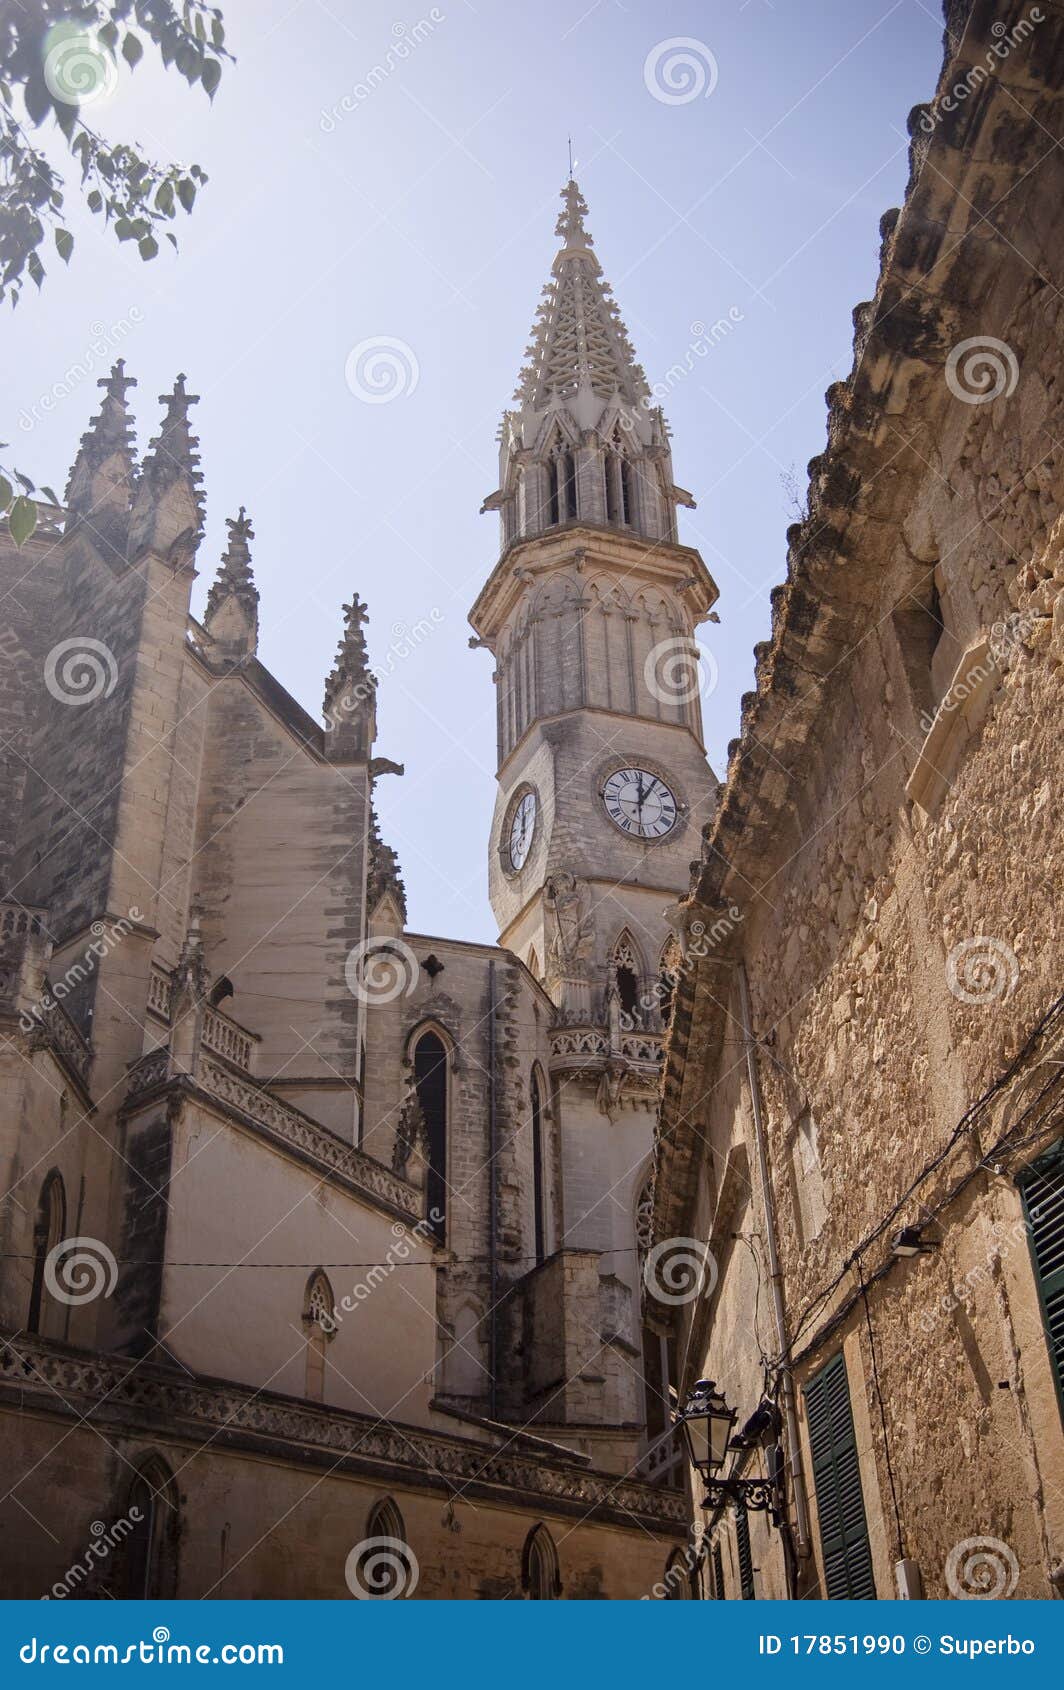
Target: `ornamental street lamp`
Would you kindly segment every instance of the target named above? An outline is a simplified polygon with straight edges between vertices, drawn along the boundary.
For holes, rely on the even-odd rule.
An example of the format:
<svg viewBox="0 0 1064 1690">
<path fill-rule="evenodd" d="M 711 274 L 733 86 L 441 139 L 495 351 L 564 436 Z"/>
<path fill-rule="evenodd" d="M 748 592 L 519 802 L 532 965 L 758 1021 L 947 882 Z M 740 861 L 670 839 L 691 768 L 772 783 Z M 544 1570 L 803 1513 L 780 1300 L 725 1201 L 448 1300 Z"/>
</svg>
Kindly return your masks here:
<svg viewBox="0 0 1064 1690">
<path fill-rule="evenodd" d="M 718 1476 L 729 1448 L 737 1412 L 728 1406 L 724 1396 L 712 1380 L 696 1380 L 683 1411 L 677 1418 L 682 1427 L 692 1463 L 707 1485 L 702 1507 L 717 1508 L 726 1504 L 755 1511 L 771 1511 L 774 1524 L 779 1525 L 781 1516 L 781 1497 L 778 1478 L 722 1478 Z"/>
</svg>

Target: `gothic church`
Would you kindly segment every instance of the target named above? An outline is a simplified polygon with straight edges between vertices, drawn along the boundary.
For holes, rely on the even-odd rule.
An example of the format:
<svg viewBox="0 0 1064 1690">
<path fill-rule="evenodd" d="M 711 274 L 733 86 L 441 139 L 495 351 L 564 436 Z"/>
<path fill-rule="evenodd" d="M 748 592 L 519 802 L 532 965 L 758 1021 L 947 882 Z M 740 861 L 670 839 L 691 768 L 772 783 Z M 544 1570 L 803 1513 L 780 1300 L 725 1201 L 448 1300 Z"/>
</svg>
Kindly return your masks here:
<svg viewBox="0 0 1064 1690">
<path fill-rule="evenodd" d="M 373 786 L 401 769 L 376 753 L 376 696 L 359 597 L 350 603 L 318 720 L 259 662 L 251 521 L 241 508 L 199 622 L 189 611 L 204 515 L 191 396 L 179 376 L 145 457 L 134 459 L 129 376 L 116 364 L 71 470 L 63 508 L 49 507 L 22 553 L 1 539 L 0 1074 L 0 1406 L 9 1477 L 0 1543 L 5 1596 L 624 1598 L 688 1591 L 687 1503 L 670 1430 L 670 1349 L 644 1281 L 653 1139 L 675 957 L 666 910 L 684 896 L 716 790 L 703 748 L 693 634 L 717 595 L 701 556 L 678 539 L 669 438 L 596 259 L 578 186 L 567 183 L 559 245 L 513 408 L 504 413 L 497 491 L 501 553 L 471 612 L 475 646 L 492 652 L 498 707 L 498 793 L 487 852 L 497 947 L 410 932 L 396 857 L 378 834 Z"/>
</svg>

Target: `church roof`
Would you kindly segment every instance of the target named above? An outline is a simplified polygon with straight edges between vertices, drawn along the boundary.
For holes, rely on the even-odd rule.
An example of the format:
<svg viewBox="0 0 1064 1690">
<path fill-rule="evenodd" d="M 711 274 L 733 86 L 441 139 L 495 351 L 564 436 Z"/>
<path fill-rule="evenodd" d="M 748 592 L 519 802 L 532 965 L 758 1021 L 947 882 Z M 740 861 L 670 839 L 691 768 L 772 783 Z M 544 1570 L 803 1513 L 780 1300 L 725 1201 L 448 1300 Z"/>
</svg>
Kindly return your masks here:
<svg viewBox="0 0 1064 1690">
<path fill-rule="evenodd" d="M 515 399 L 531 409 L 544 410 L 553 402 L 589 390 L 604 400 L 617 393 L 634 406 L 650 392 L 642 368 L 636 363 L 634 350 L 584 224 L 588 209 L 577 183 L 571 178 L 562 192 L 563 208 L 555 229 L 563 244 L 557 255 L 537 313 Z"/>
</svg>

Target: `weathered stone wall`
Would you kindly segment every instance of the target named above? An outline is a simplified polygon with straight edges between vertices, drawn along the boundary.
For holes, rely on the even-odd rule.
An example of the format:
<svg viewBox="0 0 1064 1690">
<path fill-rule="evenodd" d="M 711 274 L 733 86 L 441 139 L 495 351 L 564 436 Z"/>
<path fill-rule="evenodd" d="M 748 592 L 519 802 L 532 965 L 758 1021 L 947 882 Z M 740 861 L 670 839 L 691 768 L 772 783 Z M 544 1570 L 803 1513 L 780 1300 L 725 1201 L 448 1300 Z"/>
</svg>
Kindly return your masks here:
<svg viewBox="0 0 1064 1690">
<path fill-rule="evenodd" d="M 417 1599 L 522 1599 L 522 1549 L 536 1524 L 547 1526 L 558 1553 L 562 1599 L 636 1599 L 653 1591 L 678 1540 L 673 1532 L 609 1528 L 557 1512 L 463 1496 L 461 1487 L 437 1484 L 416 1489 L 385 1477 L 359 1476 L 333 1465 L 307 1471 L 267 1450 L 259 1457 L 111 1428 L 107 1442 L 89 1431 L 41 1416 L 26 1420 L 19 1429 L 28 1468 L 37 1462 L 33 1485 L 18 1492 L 28 1506 L 63 1528 L 59 1543 L 25 1527 L 25 1516 L 10 1496 L 0 1507 L 6 1539 L 20 1542 L 20 1555 L 5 1566 L 5 1597 L 34 1599 L 48 1593 L 95 1540 L 93 1520 L 111 1524 L 123 1514 L 136 1469 L 148 1456 L 160 1456 L 177 1476 L 176 1596 L 183 1599 L 352 1599 L 344 1570 L 351 1550 L 372 1535 L 371 1510 L 387 1497 L 398 1506 L 408 1543 L 418 1563 Z M 97 1562 L 95 1592 L 121 1577 L 121 1556 Z"/>
<path fill-rule="evenodd" d="M 859 308 L 855 375 L 830 393 L 829 451 L 811 465 L 811 514 L 791 535 L 788 583 L 774 594 L 774 639 L 758 649 L 758 692 L 744 700 L 744 723 L 690 913 L 742 906 L 714 957 L 694 960 L 674 1038 L 660 1154 L 659 1230 L 721 1238 L 712 1210 L 728 1156 L 742 1145 L 756 1170 L 741 1046 L 736 964 L 747 968 L 780 1252 L 788 1345 L 799 1387 L 842 1346 L 846 1356 L 878 1595 L 894 1595 L 893 1563 L 905 1554 L 918 1560 L 928 1596 L 948 1595 L 947 1560 L 956 1544 L 984 1534 L 1001 1540 L 1017 1564 L 1013 1595 L 1046 1597 L 1064 1554 L 1064 1515 L 1054 1482 L 1064 1443 L 1015 1177 L 1064 1127 L 1056 1085 L 1060 1032 L 1037 1033 L 1062 988 L 1059 914 L 1062 662 L 1060 306 L 1047 278 L 1060 271 L 1059 169 L 1041 145 L 1059 93 L 1064 36 L 1054 14 L 956 117 L 918 135 L 906 209 L 885 220 L 885 268 L 874 305 Z M 710 1311 L 684 1308 L 678 1325 L 689 1368 L 723 1381 L 743 1420 L 755 1407 L 749 1280 L 728 1266 Z M 954 347 L 976 339 L 1001 377 L 998 395 L 967 389 Z M 943 75 L 950 88 L 1000 31 L 977 6 L 961 54 Z M 780 1543 L 757 1524 L 758 1594 L 785 1593 Z M 921 1224 L 932 1247 L 916 1260 L 893 1257 L 891 1234 Z M 817 1551 L 800 1566 L 801 1587 L 815 1593 L 823 1572 Z M 756 1230 L 767 1230 L 756 1171 L 751 1180 Z"/>
</svg>

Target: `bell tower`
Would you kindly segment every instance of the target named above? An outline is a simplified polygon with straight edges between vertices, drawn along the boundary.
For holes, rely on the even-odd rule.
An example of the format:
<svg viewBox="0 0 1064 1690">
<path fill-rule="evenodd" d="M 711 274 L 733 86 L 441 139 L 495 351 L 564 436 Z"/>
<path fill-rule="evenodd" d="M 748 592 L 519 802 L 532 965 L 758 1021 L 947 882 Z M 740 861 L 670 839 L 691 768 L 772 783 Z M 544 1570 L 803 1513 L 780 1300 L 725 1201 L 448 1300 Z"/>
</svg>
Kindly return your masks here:
<svg viewBox="0 0 1064 1690">
<path fill-rule="evenodd" d="M 573 1271 L 597 1274 L 599 1303 L 593 1330 L 621 1351 L 621 1365 L 596 1414 L 647 1475 L 667 1480 L 676 1470 L 669 1414 L 667 1343 L 642 1277 L 661 1061 L 677 952 L 664 911 L 685 894 L 717 790 L 702 741 L 701 699 L 708 679 L 700 668 L 693 630 L 710 612 L 718 592 L 698 552 L 678 540 L 675 509 L 694 500 L 674 483 L 668 429 L 639 365 L 585 227 L 586 204 L 575 181 L 567 182 L 556 232 L 561 243 L 540 305 L 514 403 L 501 420 L 499 485 L 483 506 L 500 514 L 501 554 L 470 614 L 476 638 L 496 659 L 498 792 L 489 845 L 489 890 L 502 945 L 523 959 L 556 1005 L 549 1034 L 551 1094 L 561 1152 L 562 1250 L 575 1253 Z"/>
<path fill-rule="evenodd" d="M 544 982 L 564 1022 L 609 1030 L 612 996 L 618 995 L 622 1030 L 660 1032 L 665 1008 L 658 989 L 662 951 L 670 934 L 661 909 L 685 892 L 715 788 L 702 743 L 701 696 L 706 684 L 692 632 L 709 613 L 718 592 L 699 554 L 677 538 L 676 507 L 695 502 L 673 480 L 668 428 L 639 365 L 584 223 L 588 209 L 575 180 L 568 181 L 556 232 L 561 242 L 540 306 L 515 398 L 500 427 L 500 485 L 482 507 L 500 513 L 501 555 L 470 615 L 478 640 L 496 656 L 498 791 L 490 848 L 490 894 L 503 945 L 517 953 Z"/>
</svg>

